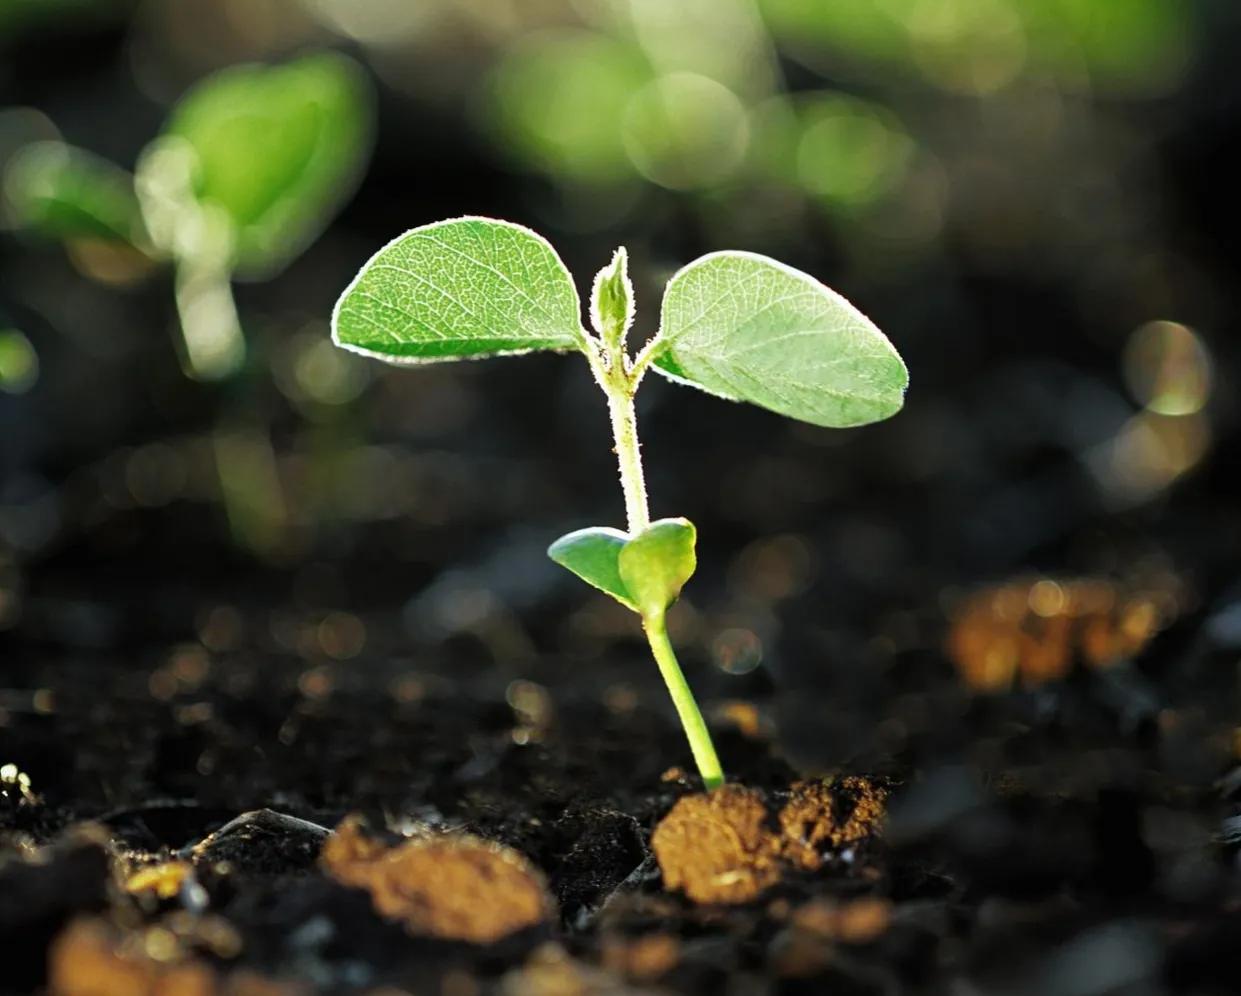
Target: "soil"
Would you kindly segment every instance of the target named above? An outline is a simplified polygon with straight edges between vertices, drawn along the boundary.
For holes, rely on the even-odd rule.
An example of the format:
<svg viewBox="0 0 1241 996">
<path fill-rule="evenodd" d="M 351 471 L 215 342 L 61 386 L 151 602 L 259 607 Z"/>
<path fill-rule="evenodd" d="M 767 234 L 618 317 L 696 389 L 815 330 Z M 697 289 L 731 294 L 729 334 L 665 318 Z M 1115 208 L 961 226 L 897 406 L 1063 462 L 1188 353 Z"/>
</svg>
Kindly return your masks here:
<svg viewBox="0 0 1241 996">
<path fill-rule="evenodd" d="M 550 992 L 935 992 L 962 980 L 991 993 L 1230 992 L 1241 923 L 1231 901 L 1235 847 L 1227 834 L 1241 777 L 1194 779 L 1208 767 L 1226 771 L 1233 744 L 1213 738 L 1190 709 L 1134 716 L 1135 667 L 1068 669 L 1069 680 L 998 697 L 972 691 L 946 669 L 928 728 L 871 775 L 797 771 L 770 735 L 770 695 L 707 704 L 732 782 L 709 796 L 693 776 L 665 763 L 686 751 L 655 684 L 638 676 L 590 695 L 571 680 L 565 688 L 502 685 L 500 673 L 476 675 L 468 692 L 428 667 L 415 694 L 401 662 L 326 665 L 273 657 L 259 670 L 240 646 L 187 659 L 184 646 L 154 668 L 115 665 L 103 696 L 74 664 L 40 665 L 23 683 L 57 691 L 6 713 L 0 743 L 8 767 L 0 801 L 0 925 L 4 989 L 65 994 L 537 993 Z M 973 731 L 974 752 L 957 763 L 920 767 L 914 758 L 943 741 L 950 715 Z M 1145 650 L 1164 654 L 1182 629 L 1174 625 Z"/>
</svg>

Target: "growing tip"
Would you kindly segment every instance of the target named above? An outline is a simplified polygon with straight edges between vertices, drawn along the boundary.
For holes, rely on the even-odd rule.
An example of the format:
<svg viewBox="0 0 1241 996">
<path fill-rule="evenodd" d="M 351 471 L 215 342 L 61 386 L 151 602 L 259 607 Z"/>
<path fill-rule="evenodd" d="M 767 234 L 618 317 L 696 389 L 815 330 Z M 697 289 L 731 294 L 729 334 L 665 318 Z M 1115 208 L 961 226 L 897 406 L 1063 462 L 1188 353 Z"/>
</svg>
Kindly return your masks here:
<svg viewBox="0 0 1241 996">
<path fill-rule="evenodd" d="M 633 318 L 633 292 L 628 273 L 626 248 L 620 245 L 614 252 L 610 264 L 599 271 L 594 280 L 591 302 L 591 321 L 596 333 L 612 348 L 622 345 Z"/>
</svg>

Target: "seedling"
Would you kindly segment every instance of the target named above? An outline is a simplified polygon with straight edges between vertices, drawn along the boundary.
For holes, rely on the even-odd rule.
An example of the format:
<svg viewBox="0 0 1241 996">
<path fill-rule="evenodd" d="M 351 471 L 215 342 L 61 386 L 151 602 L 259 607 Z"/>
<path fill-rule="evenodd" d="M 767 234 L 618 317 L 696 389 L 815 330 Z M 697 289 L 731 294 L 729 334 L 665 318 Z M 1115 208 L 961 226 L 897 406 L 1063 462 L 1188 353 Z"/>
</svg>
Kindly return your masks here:
<svg viewBox="0 0 1241 996">
<path fill-rule="evenodd" d="M 36 142 L 17 153 L 6 172 L 3 192 L 18 226 L 70 244 L 101 243 L 130 248 L 173 269 L 186 372 L 199 379 L 219 379 L 237 370 L 244 357 L 244 342 L 232 295 L 232 280 L 267 280 L 305 249 L 352 189 L 370 145 L 370 91 L 358 65 L 346 57 L 330 53 L 307 56 L 280 66 L 242 65 L 223 70 L 196 85 L 176 105 L 160 133 L 141 154 L 133 174 L 89 152 L 58 141 Z"/>
<path fill-rule="evenodd" d="M 550 558 L 639 615 L 654 656 L 673 699 L 703 781 L 709 789 L 723 784 L 724 776 L 707 729 L 668 639 L 666 613 L 696 569 L 696 529 L 686 518 L 650 519 L 633 398 L 648 370 L 730 400 L 744 401 L 820 426 L 847 427 L 881 420 L 900 410 L 908 380 L 906 366 L 887 338 L 852 305 L 805 273 L 751 252 L 716 252 L 702 257 L 676 272 L 665 288 L 659 332 L 634 353 L 626 345 L 635 310 L 623 247 L 593 281 L 589 332 L 582 326 L 580 302 L 572 277 L 550 244 L 528 228 L 502 221 L 468 216 L 412 229 L 383 248 L 364 266 L 336 304 L 332 325 L 334 341 L 344 348 L 393 363 L 411 364 L 548 350 L 582 352 L 608 404 L 626 509 L 627 530 L 592 526 L 563 536 L 549 547 Z"/>
</svg>

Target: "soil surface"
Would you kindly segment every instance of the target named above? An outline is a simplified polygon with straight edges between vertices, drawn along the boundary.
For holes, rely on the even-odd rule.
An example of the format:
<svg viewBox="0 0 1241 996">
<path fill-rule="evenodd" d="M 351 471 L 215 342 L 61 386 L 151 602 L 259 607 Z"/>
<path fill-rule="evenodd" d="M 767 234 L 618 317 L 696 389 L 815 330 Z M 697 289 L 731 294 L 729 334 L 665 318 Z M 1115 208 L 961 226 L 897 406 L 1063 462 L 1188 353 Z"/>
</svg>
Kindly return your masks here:
<svg viewBox="0 0 1241 996">
<path fill-rule="evenodd" d="M 939 992 L 964 984 L 986 993 L 1232 992 L 1238 963 L 1234 827 L 1241 774 L 1228 774 L 1235 745 L 1204 707 L 1153 707 L 1158 687 L 1133 660 L 1100 669 L 1087 654 L 1063 665 L 1066 680 L 981 694 L 945 665 L 903 743 L 868 772 L 797 770 L 772 737 L 772 695 L 706 702 L 732 782 L 710 796 L 674 762 L 687 753 L 657 685 L 635 660 L 634 670 L 544 686 L 483 667 L 467 686 L 428 666 L 387 659 L 322 664 L 272 654 L 256 667 L 241 613 L 230 649 L 180 645 L 158 662 L 16 666 L 0 730 L 0 933 L 5 991 L 98 994 L 693 992 Z M 1201 619 L 1171 624 L 1142 650 L 1195 666 L 1226 666 L 1200 642 L 1184 644 Z M 979 595 L 964 601 L 957 625 L 977 625 Z M 956 763 L 920 764 L 956 742 Z"/>
</svg>

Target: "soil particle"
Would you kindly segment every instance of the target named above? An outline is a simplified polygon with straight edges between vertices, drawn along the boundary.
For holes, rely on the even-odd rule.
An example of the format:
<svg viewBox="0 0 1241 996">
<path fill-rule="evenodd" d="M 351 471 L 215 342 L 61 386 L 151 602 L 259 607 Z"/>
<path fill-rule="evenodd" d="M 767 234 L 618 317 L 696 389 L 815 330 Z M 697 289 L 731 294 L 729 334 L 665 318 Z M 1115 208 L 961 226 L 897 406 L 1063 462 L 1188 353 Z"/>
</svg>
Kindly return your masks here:
<svg viewBox="0 0 1241 996">
<path fill-rule="evenodd" d="M 553 919 L 556 911 L 542 876 L 518 851 L 465 834 L 419 837 L 391 847 L 365 834 L 359 819 L 346 819 L 326 842 L 321 857 L 322 868 L 337 882 L 369 891 L 377 913 L 401 921 L 411 934 L 487 944 Z"/>
<path fill-rule="evenodd" d="M 779 813 L 779 822 L 783 835 L 782 845 L 786 859 L 807 872 L 821 868 L 825 852 L 846 847 L 878 834 L 884 817 L 887 789 L 870 779 L 850 776 L 834 781 L 802 781 L 792 785 L 789 799 Z"/>
<path fill-rule="evenodd" d="M 194 922 L 170 920 L 138 931 L 125 931 L 103 919 L 80 919 L 71 923 L 55 940 L 49 952 L 49 992 L 54 996 L 300 996 L 305 990 L 294 985 L 274 982 L 249 971 L 224 972 L 216 969 L 193 950 L 205 942 L 204 932 L 232 933 L 231 928 L 214 917 Z"/>
<path fill-rule="evenodd" d="M 30 860 L 11 859 L 0 864 L 0 946 L 12 953 L 43 952 L 64 923 L 76 914 L 104 909 L 114 889 L 109 848 L 99 829 L 85 824 L 56 845 L 39 849 Z M 23 991 L 41 982 L 43 960 L 18 957 L 7 960 L 0 988 L 12 991 Z"/>
<path fill-rule="evenodd" d="M 678 801 L 655 829 L 651 843 L 668 889 L 680 889 L 698 903 L 742 903 L 750 901 L 779 880 L 779 840 L 767 829 L 768 814 L 764 795 L 760 791 L 737 785 L 725 785 L 712 793 L 686 796 Z"/>
<path fill-rule="evenodd" d="M 174 861 L 150 866 L 141 869 L 129 875 L 124 884 L 125 891 L 137 896 L 152 895 L 162 900 L 170 900 L 178 897 L 186 887 L 194 884 L 194 868 L 188 862 Z"/>
<path fill-rule="evenodd" d="M 955 608 L 945 647 L 966 684 L 979 691 L 992 692 L 1011 687 L 1016 681 L 1031 688 L 1064 678 L 1078 661 L 1093 669 L 1109 667 L 1142 651 L 1158 633 L 1175 620 L 1181 593 L 1175 580 L 1161 577 L 1155 584 L 1121 586 L 1101 579 L 1018 579 L 976 592 Z"/>
<path fill-rule="evenodd" d="M 655 829 L 651 842 L 667 888 L 684 892 L 690 899 L 702 904 L 737 904 L 752 901 L 791 872 L 818 872 L 828 854 L 879 835 L 887 789 L 869 779 L 852 777 L 834 781 L 796 782 L 774 820 L 768 796 L 758 790 L 729 784 L 711 793 L 690 795 L 679 800 Z"/>
<path fill-rule="evenodd" d="M 891 920 L 892 907 L 889 901 L 876 897 L 862 897 L 852 901 L 839 903 L 824 899 L 813 900 L 796 909 L 792 916 L 792 926 L 796 930 L 814 937 L 849 944 L 862 944 L 874 941 L 887 930 Z"/>
<path fill-rule="evenodd" d="M 639 822 L 629 815 L 613 810 L 591 808 L 583 811 L 571 811 L 555 823 L 559 859 L 551 879 L 551 888 L 559 903 L 563 917 L 568 922 L 574 922 L 594 912 L 642 863 L 647 855 Z"/>
<path fill-rule="evenodd" d="M 266 809 L 241 814 L 191 848 L 189 854 L 196 866 L 216 871 L 233 870 L 264 874 L 286 874 L 304 871 L 313 866 L 330 831 L 320 825 Z"/>
<path fill-rule="evenodd" d="M 660 930 L 629 939 L 614 936 L 605 938 L 602 944 L 601 957 L 605 967 L 635 982 L 652 982 L 666 975 L 679 963 L 681 955 L 681 943 L 675 935 Z"/>
<path fill-rule="evenodd" d="M 549 942 L 536 949 L 521 968 L 509 972 L 503 977 L 500 990 L 503 996 L 636 996 L 637 991 L 610 975 L 573 958 L 561 945 Z"/>
</svg>

